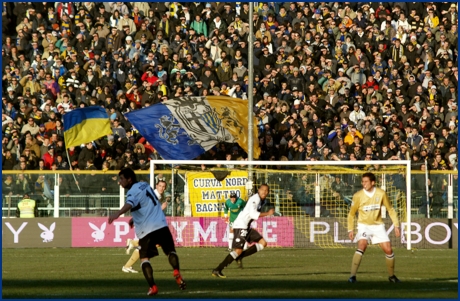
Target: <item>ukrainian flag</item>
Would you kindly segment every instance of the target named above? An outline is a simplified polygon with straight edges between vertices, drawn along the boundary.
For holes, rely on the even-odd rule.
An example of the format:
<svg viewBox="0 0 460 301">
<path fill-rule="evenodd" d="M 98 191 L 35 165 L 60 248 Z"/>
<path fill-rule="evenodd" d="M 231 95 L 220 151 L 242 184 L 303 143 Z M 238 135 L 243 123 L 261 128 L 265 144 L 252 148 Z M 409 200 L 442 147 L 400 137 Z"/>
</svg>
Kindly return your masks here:
<svg viewBox="0 0 460 301">
<path fill-rule="evenodd" d="M 105 109 L 99 106 L 91 106 L 91 107 L 75 109 L 69 112 L 64 115 L 64 137 L 66 148 L 79 145 L 90 142 L 106 135 L 112 134 L 112 131 L 108 115 Z"/>
</svg>

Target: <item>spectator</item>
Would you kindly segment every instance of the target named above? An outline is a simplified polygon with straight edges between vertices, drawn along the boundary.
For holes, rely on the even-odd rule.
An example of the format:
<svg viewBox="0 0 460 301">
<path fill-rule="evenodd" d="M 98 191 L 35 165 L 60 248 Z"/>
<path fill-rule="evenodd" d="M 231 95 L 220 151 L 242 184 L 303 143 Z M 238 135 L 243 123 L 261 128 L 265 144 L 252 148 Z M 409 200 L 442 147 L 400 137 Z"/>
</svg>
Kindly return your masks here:
<svg viewBox="0 0 460 301">
<path fill-rule="evenodd" d="M 22 200 L 18 203 L 16 211 L 16 217 L 21 218 L 31 218 L 38 217 L 38 205 L 35 200 L 30 199 L 29 193 L 25 193 Z"/>
<path fill-rule="evenodd" d="M 333 196 L 340 199 L 340 200 L 344 202 L 348 205 L 351 205 L 352 202 L 351 197 L 351 189 L 348 185 L 348 184 L 343 181 L 341 175 L 336 174 L 338 175 L 335 175 L 335 178 L 331 185 L 331 189 L 333 192 Z"/>
<path fill-rule="evenodd" d="M 116 135 L 105 142 L 95 141 L 95 145 L 105 146 L 98 151 L 112 155 L 110 168 L 125 162 L 123 153 L 144 138 L 137 135 L 126 136 L 131 126 L 122 114 L 174 97 L 185 96 L 225 95 L 247 99 L 249 89 L 254 88 L 255 111 L 261 116 L 260 137 L 267 157 L 313 160 L 330 159 L 334 160 L 365 159 L 370 146 L 373 153 L 373 159 L 409 157 L 413 160 L 422 160 L 427 156 L 438 167 L 451 168 L 445 156 L 457 142 L 458 91 L 457 6 L 451 3 L 419 4 L 417 9 L 407 9 L 396 4 L 391 10 L 383 3 L 337 3 L 331 6 L 312 3 L 260 4 L 253 20 L 248 20 L 248 3 L 174 3 L 166 7 L 164 3 L 145 4 L 116 2 L 107 4 L 61 2 L 54 7 L 43 7 L 40 3 L 31 8 L 20 3 L 5 12 L 7 19 L 18 19 L 12 28 L 3 27 L 3 85 L 4 137 L 9 135 L 3 155 L 5 169 L 20 168 L 18 161 L 27 145 L 26 169 L 51 168 L 52 161 L 39 161 L 53 144 L 56 157 L 66 146 L 52 138 L 52 131 L 62 136 L 62 115 L 80 106 L 102 105 L 108 110 Z M 248 87 L 248 22 L 254 23 L 254 87 Z M 71 162 L 83 170 L 89 158 L 100 169 L 104 163 L 86 156 L 88 147 L 84 146 L 82 152 L 85 158 L 79 161 L 80 147 L 73 148 Z M 440 147 L 444 163 L 436 159 L 435 149 Z M 140 164 L 136 154 L 133 164 L 142 169 L 149 164 Z M 270 126 L 270 136 L 266 132 L 266 123 Z M 271 150 L 277 144 L 276 153 Z M 408 147 L 403 151 L 404 141 Z"/>
</svg>

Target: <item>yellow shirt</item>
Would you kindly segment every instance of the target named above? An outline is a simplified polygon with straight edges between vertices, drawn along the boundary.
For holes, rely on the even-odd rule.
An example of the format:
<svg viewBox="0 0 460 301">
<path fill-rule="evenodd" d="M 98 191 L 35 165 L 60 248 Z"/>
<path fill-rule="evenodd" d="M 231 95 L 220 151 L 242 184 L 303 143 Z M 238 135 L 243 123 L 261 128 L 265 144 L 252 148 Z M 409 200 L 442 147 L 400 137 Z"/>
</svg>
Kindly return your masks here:
<svg viewBox="0 0 460 301">
<path fill-rule="evenodd" d="M 20 218 L 34 218 L 35 216 L 34 212 L 35 206 L 36 204 L 34 200 L 30 199 L 24 199 L 18 203 L 18 207 L 20 212 Z"/>
<path fill-rule="evenodd" d="M 352 199 L 352 203 L 348 217 L 348 231 L 352 231 L 354 228 L 354 220 L 357 211 L 358 213 L 358 223 L 366 225 L 379 225 L 384 223 L 381 216 L 381 205 L 385 206 L 393 223 L 397 227 L 399 227 L 399 223 L 398 218 L 396 212 L 392 206 L 385 191 L 379 188 L 375 188 L 376 190 L 372 198 L 365 194 L 364 190 L 361 190 L 354 194 Z"/>
<path fill-rule="evenodd" d="M 427 16 L 424 21 L 426 21 L 424 22 L 430 26 L 430 28 L 436 28 L 439 24 L 439 18 L 436 16 L 435 16 L 432 18 L 431 18 L 428 16 Z"/>
<path fill-rule="evenodd" d="M 348 132 L 344 139 L 344 143 L 348 145 L 350 145 L 354 143 L 354 137 L 357 136 L 362 140 L 363 139 L 363 135 L 357 130 L 355 132 L 355 136 L 352 135 L 351 132 Z"/>
</svg>

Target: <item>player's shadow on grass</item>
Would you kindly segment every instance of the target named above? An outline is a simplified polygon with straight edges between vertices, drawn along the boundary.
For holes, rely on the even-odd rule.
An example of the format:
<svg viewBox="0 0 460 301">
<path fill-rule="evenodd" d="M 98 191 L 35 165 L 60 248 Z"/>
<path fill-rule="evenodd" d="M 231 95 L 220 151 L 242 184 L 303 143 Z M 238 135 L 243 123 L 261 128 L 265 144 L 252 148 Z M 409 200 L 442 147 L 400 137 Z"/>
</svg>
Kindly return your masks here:
<svg viewBox="0 0 460 301">
<path fill-rule="evenodd" d="M 364 277 L 356 283 L 352 284 L 347 282 L 347 277 L 330 281 L 322 280 L 295 280 L 295 274 L 291 277 L 272 279 L 256 279 L 233 273 L 227 273 L 228 279 L 213 278 L 209 272 L 209 278 L 193 279 L 187 279 L 187 291 L 180 291 L 172 278 L 161 278 L 156 281 L 160 291 L 158 298 L 214 299 L 219 298 L 262 298 L 277 299 L 300 298 L 368 298 L 378 292 L 381 298 L 394 298 L 394 293 L 398 291 L 398 297 L 405 298 L 420 298 L 428 293 L 438 294 L 439 298 L 443 298 L 443 294 L 458 294 L 458 284 L 450 278 L 437 278 L 432 281 L 406 281 L 396 284 L 389 283 L 387 278 L 382 276 L 382 280 L 368 280 Z M 36 281 L 12 280 L 3 280 L 3 298 L 54 299 L 114 299 L 139 298 L 146 297 L 147 285 L 144 279 L 139 275 L 130 275 L 134 278 L 125 277 L 118 279 L 92 279 L 90 275 L 84 280 L 40 280 Z"/>
</svg>

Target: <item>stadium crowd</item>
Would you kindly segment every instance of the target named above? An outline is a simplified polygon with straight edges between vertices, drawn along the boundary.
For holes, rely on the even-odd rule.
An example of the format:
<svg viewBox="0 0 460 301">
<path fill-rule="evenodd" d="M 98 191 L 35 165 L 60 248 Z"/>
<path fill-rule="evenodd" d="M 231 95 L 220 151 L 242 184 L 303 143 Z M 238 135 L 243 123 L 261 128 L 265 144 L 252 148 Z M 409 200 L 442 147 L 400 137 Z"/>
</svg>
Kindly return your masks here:
<svg viewBox="0 0 460 301">
<path fill-rule="evenodd" d="M 458 16 L 456 3 L 382 2 L 335 2 L 331 3 L 271 2 L 256 4 L 253 20 L 249 20 L 249 4 L 241 2 L 191 2 L 187 3 L 101 2 L 3 2 L 2 7 L 2 170 L 88 169 L 109 170 L 128 166 L 143 170 L 148 169 L 148 160 L 159 157 L 153 148 L 122 115 L 173 97 L 219 95 L 247 99 L 248 89 L 252 88 L 254 95 L 254 113 L 257 117 L 262 160 L 392 160 L 411 159 L 416 167 L 428 159 L 429 170 L 457 169 L 458 91 Z M 94 105 L 104 106 L 110 117 L 114 134 L 79 147 L 71 147 L 67 155 L 64 144 L 62 116 L 73 109 Z M 199 159 L 243 159 L 248 156 L 237 145 L 219 144 Z M 249 22 L 254 23 L 254 87 L 248 87 L 248 50 Z"/>
</svg>

